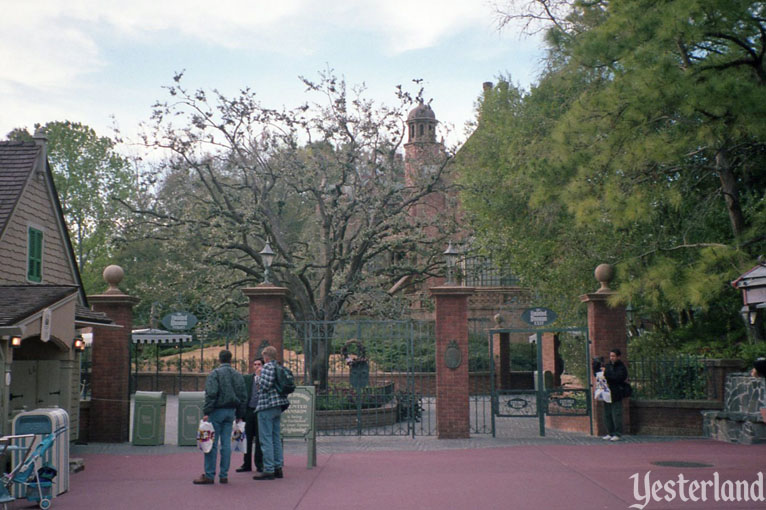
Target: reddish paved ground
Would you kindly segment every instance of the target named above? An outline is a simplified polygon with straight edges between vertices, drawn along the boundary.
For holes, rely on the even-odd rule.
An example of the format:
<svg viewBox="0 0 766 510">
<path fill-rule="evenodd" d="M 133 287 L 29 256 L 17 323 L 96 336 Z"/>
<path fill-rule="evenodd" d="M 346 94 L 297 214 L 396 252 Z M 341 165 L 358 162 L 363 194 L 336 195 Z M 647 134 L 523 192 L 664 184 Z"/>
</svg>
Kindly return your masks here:
<svg viewBox="0 0 766 510">
<path fill-rule="evenodd" d="M 365 451 L 346 453 L 319 454 L 317 468 L 306 469 L 306 456 L 293 453 L 286 456 L 285 479 L 265 482 L 252 481 L 248 474 L 230 473 L 230 485 L 194 486 L 190 481 L 202 472 L 202 454 L 193 449 L 183 453 L 155 454 L 84 454 L 85 470 L 71 476 L 70 491 L 54 500 L 52 508 L 57 510 L 110 509 L 210 509 L 214 508 L 328 510 L 454 509 L 458 510 L 565 509 L 626 509 L 639 502 L 634 497 L 631 475 L 638 473 L 641 478 L 651 469 L 651 480 L 677 480 L 680 472 L 688 479 L 711 480 L 718 473 L 720 481 L 755 480 L 759 472 L 766 472 L 766 445 L 744 446 L 699 439 L 678 441 L 579 445 L 552 444 L 427 451 Z M 710 493 L 706 502 L 681 501 L 678 496 L 669 502 L 649 502 L 645 509 L 747 509 L 766 508 L 766 502 L 716 502 Z M 657 461 L 685 461 L 712 465 L 704 468 L 661 467 L 651 464 Z M 16 501 L 9 508 L 28 507 L 27 501 Z M 238 466 L 239 455 L 235 455 L 231 466 Z"/>
</svg>

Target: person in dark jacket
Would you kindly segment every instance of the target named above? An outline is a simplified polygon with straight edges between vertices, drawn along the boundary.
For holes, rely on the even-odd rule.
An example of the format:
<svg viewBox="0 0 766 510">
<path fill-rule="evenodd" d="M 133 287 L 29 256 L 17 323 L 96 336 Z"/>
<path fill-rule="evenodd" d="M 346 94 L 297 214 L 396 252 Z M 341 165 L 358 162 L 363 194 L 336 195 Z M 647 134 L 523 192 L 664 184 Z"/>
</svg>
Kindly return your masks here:
<svg viewBox="0 0 766 510">
<path fill-rule="evenodd" d="M 603 437 L 605 440 L 620 441 L 623 433 L 623 406 L 622 402 L 624 391 L 624 386 L 628 376 L 627 368 L 621 360 L 621 351 L 616 348 L 611 350 L 609 356 L 610 362 L 605 365 L 604 373 L 611 395 L 611 402 L 604 402 L 604 417 L 607 430 L 607 435 Z"/>
<path fill-rule="evenodd" d="M 259 395 L 259 386 L 257 376 L 260 376 L 264 361 L 262 357 L 254 359 L 253 366 L 254 373 L 248 374 L 244 376 L 245 385 L 247 390 L 247 405 L 245 413 L 245 432 L 247 444 L 246 452 L 243 458 L 243 465 L 235 470 L 238 472 L 251 472 L 254 459 L 255 465 L 258 472 L 263 472 L 263 455 L 259 439 L 259 431 L 256 411 Z M 253 444 L 255 444 L 255 455 L 253 460 Z"/>
<path fill-rule="evenodd" d="M 751 375 L 754 377 L 759 377 L 766 378 L 766 358 L 758 358 L 754 363 L 753 368 L 751 371 Z"/>
<path fill-rule="evenodd" d="M 232 354 L 229 350 L 224 350 L 219 353 L 220 365 L 207 376 L 205 387 L 205 397 L 203 411 L 205 421 L 209 421 L 213 426 L 215 434 L 212 450 L 204 455 L 204 473 L 192 482 L 196 484 L 213 484 L 215 479 L 218 442 L 220 441 L 221 448 L 219 476 L 219 483 L 224 484 L 228 483 L 228 472 L 230 464 L 232 427 L 234 420 L 242 420 L 245 412 L 246 392 L 243 376 L 231 366 Z"/>
</svg>

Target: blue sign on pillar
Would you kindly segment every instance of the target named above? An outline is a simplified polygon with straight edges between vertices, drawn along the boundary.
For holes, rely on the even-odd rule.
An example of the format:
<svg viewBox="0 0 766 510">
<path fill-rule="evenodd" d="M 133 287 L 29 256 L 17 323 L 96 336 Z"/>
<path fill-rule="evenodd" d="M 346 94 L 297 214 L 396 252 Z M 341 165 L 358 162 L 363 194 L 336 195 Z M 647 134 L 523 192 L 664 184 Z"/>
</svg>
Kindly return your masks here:
<svg viewBox="0 0 766 510">
<path fill-rule="evenodd" d="M 522 314 L 522 320 L 527 323 L 534 326 L 545 326 L 555 321 L 557 317 L 556 313 L 554 311 L 544 307 L 527 308 Z"/>
</svg>

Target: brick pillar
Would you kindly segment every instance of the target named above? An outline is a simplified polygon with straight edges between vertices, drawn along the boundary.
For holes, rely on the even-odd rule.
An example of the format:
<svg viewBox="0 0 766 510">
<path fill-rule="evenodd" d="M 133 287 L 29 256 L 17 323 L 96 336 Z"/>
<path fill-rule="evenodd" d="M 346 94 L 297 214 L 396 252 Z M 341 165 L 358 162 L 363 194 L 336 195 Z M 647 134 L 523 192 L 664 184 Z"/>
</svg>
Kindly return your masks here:
<svg viewBox="0 0 766 510">
<path fill-rule="evenodd" d="M 612 279 L 614 274 L 613 266 L 602 264 L 597 267 L 595 272 L 596 278 L 601 284 L 601 288 L 596 292 L 580 296 L 581 301 L 587 303 L 587 315 L 590 343 L 590 357 L 602 356 L 608 363 L 610 349 L 618 348 L 622 354 L 621 359 L 626 366 L 630 377 L 630 369 L 627 357 L 627 343 L 625 306 L 620 305 L 614 306 L 609 305 L 608 300 L 614 293 L 608 286 Z M 593 400 L 594 433 L 600 436 L 606 433 L 603 417 L 603 403 Z M 623 399 L 623 427 L 624 433 L 630 433 L 630 412 L 629 399 Z"/>
<path fill-rule="evenodd" d="M 436 392 L 437 435 L 439 439 L 468 438 L 470 433 L 468 353 L 468 309 L 467 304 L 468 296 L 474 293 L 474 288 L 449 286 L 431 287 L 431 294 L 435 300 L 436 316 Z"/>
<path fill-rule="evenodd" d="M 561 374 L 558 373 L 556 369 L 556 359 L 558 355 L 558 344 L 557 335 L 551 332 L 547 332 L 542 334 L 541 350 L 542 348 L 542 359 L 543 365 L 542 369 L 544 373 L 549 372 L 552 376 L 551 380 L 553 388 L 561 387 Z"/>
<path fill-rule="evenodd" d="M 496 369 L 499 374 L 499 388 L 504 390 L 511 389 L 511 375 L 510 352 L 510 334 L 506 332 L 494 334 L 499 344 L 498 348 L 499 354 L 499 363 L 496 363 Z"/>
<path fill-rule="evenodd" d="M 123 293 L 117 286 L 124 274 L 120 267 L 112 265 L 104 269 L 104 278 L 109 284 L 109 289 L 102 294 L 89 296 L 88 300 L 93 310 L 104 313 L 122 328 L 95 327 L 92 348 L 91 389 L 91 403 L 89 413 L 89 428 L 87 436 L 92 442 L 127 442 L 129 437 L 130 399 L 129 391 L 130 363 L 130 347 L 132 327 L 132 307 L 140 301 Z"/>
<path fill-rule="evenodd" d="M 256 287 L 246 288 L 241 291 L 249 298 L 249 333 L 248 356 L 248 370 L 251 370 L 253 361 L 264 346 L 269 345 L 276 347 L 279 362 L 283 362 L 283 318 L 284 298 L 287 294 L 287 289 L 283 287 L 277 287 L 269 283 L 263 283 Z"/>
</svg>

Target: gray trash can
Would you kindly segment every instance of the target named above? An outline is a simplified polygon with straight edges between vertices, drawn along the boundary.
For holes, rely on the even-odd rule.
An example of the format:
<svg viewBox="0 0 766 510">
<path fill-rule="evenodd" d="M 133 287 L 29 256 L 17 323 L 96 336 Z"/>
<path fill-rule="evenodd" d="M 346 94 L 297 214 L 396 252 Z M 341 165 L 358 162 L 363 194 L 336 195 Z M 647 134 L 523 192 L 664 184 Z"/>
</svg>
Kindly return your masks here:
<svg viewBox="0 0 766 510">
<path fill-rule="evenodd" d="M 42 456 L 41 462 L 49 465 L 56 469 L 58 475 L 53 479 L 52 492 L 53 498 L 69 489 L 69 448 L 70 444 L 69 421 L 69 416 L 66 410 L 59 408 L 41 408 L 20 413 L 13 420 L 13 435 L 32 434 L 38 435 L 37 440 L 50 433 L 61 431 L 51 446 Z M 14 490 L 19 488 L 18 484 L 14 484 Z M 15 497 L 23 497 L 20 493 Z M 20 460 L 14 457 L 14 462 Z"/>
<path fill-rule="evenodd" d="M 164 445 L 165 425 L 166 397 L 164 392 L 136 391 L 134 399 L 133 440 L 133 445 Z"/>
<path fill-rule="evenodd" d="M 204 391 L 181 391 L 178 395 L 178 446 L 196 446 L 196 437 L 199 423 L 203 416 L 204 398 Z"/>
</svg>

